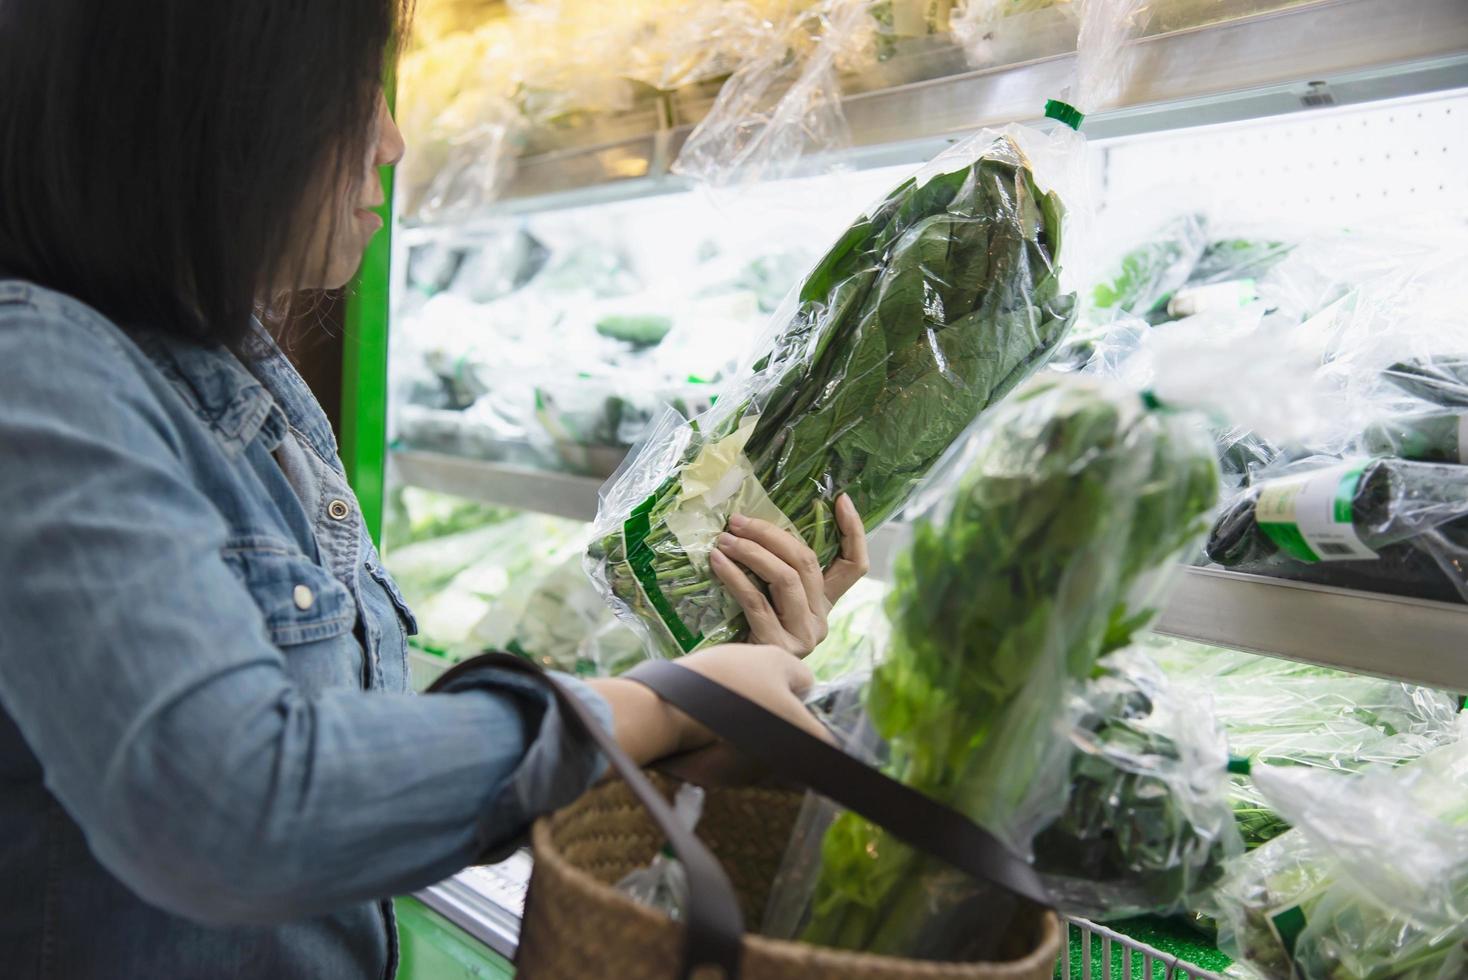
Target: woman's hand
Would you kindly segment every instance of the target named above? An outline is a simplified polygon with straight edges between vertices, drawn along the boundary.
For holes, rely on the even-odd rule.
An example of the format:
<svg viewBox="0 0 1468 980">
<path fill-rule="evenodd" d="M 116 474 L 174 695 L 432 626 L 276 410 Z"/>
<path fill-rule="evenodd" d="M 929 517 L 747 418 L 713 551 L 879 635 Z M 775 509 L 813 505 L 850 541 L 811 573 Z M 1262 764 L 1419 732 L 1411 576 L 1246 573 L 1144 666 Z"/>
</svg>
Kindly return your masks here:
<svg viewBox="0 0 1468 980">
<path fill-rule="evenodd" d="M 810 670 L 801 661 L 778 647 L 733 644 L 713 647 L 679 659 L 678 664 L 699 673 L 818 737 L 829 738 L 827 731 L 806 708 L 801 699 L 814 682 Z M 610 703 L 614 718 L 614 735 L 625 752 L 640 765 L 710 747 L 717 741 L 713 733 L 681 711 L 665 703 L 645 685 L 623 678 L 607 678 L 587 682 Z"/>
<path fill-rule="evenodd" d="M 754 642 L 776 646 L 797 656 L 806 656 L 826 637 L 831 606 L 869 571 L 867 541 L 862 521 L 849 497 L 843 494 L 837 501 L 835 511 L 842 546 L 841 555 L 824 573 L 814 551 L 798 536 L 763 520 L 734 516 L 710 557 L 712 570 L 744 610 Z M 749 579 L 746 570 L 767 584 L 769 594 Z"/>
</svg>

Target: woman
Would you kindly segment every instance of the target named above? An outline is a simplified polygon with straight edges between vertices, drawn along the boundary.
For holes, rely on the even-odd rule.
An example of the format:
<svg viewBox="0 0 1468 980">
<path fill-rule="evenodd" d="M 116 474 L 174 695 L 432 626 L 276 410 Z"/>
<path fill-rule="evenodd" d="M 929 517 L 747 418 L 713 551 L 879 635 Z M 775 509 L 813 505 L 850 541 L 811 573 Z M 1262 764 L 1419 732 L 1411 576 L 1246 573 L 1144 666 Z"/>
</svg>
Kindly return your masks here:
<svg viewBox="0 0 1468 980">
<path fill-rule="evenodd" d="M 370 211 L 384 199 L 374 168 L 397 162 L 404 146 L 376 87 L 403 16 L 392 0 L 0 0 L 0 653 L 0 974 L 8 978 L 391 977 L 397 957 L 390 899 L 513 848 L 534 816 L 575 798 L 600 772 L 594 754 L 566 734 L 549 699 L 513 677 L 482 670 L 443 695 L 406 694 L 405 639 L 413 619 L 366 534 L 322 412 L 265 329 L 301 290 L 345 285 L 380 222 Z M 735 521 L 713 565 L 748 612 L 759 646 L 714 649 L 684 662 L 801 724 L 814 725 L 797 698 L 810 678 L 795 658 L 821 639 L 830 604 L 866 570 L 860 523 L 848 501 L 840 507 L 846 557 L 824 578 L 803 542 L 759 522 Z M 711 745 L 711 735 L 634 683 L 610 679 L 577 687 L 630 753 L 642 763 Z M 741 567 L 765 579 L 771 598 L 749 584 Z"/>
</svg>

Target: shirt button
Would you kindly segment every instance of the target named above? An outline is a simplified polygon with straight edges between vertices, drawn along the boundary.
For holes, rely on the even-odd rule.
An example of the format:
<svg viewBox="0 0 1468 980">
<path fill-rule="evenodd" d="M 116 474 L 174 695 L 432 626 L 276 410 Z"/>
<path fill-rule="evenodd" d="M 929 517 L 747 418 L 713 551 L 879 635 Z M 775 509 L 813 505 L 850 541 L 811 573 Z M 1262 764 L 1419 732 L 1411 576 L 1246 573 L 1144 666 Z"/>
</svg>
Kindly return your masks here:
<svg viewBox="0 0 1468 980">
<path fill-rule="evenodd" d="M 340 521 L 344 520 L 350 515 L 350 507 L 344 500 L 338 499 L 333 499 L 328 505 L 328 514 L 333 520 Z"/>
<path fill-rule="evenodd" d="M 293 600 L 298 609 L 305 611 L 310 609 L 314 603 L 315 597 L 313 592 L 307 585 L 302 584 L 295 586 L 293 592 Z"/>
</svg>

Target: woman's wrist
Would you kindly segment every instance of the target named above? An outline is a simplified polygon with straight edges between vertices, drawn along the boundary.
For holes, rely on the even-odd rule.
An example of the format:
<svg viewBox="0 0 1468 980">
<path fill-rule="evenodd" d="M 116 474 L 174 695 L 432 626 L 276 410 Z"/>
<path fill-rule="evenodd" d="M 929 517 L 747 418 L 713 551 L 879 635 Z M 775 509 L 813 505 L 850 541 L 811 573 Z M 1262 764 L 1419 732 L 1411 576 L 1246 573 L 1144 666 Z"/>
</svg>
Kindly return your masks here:
<svg viewBox="0 0 1468 980">
<path fill-rule="evenodd" d="M 607 701 L 613 713 L 613 734 L 621 748 L 639 765 L 644 765 L 686 749 L 689 733 L 686 718 L 659 698 L 651 689 L 637 682 L 618 678 L 604 678 L 589 681 L 588 685 Z"/>
</svg>

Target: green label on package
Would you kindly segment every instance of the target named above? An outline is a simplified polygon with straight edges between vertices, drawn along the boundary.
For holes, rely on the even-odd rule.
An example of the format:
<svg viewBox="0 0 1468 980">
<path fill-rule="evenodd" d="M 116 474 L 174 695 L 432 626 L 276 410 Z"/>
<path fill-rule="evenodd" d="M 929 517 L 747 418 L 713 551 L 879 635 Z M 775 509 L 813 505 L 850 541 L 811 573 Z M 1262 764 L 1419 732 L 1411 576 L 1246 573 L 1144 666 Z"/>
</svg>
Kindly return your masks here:
<svg viewBox="0 0 1468 980">
<path fill-rule="evenodd" d="M 1362 542 L 1353 525 L 1352 504 L 1366 463 L 1357 462 L 1272 481 L 1262 488 L 1256 506 L 1256 520 L 1262 530 L 1283 551 L 1299 560 L 1309 562 L 1376 559 L 1377 554 Z"/>
</svg>

